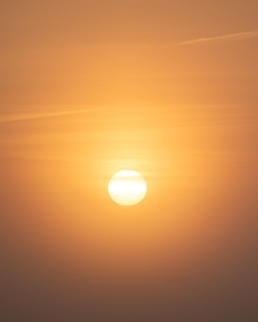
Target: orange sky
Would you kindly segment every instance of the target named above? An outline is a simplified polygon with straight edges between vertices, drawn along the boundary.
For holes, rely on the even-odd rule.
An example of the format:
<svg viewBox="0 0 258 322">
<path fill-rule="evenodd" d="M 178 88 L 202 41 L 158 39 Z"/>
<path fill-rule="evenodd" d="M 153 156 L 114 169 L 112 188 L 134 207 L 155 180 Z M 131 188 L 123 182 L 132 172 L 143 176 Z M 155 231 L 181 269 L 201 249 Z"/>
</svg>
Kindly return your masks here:
<svg viewBox="0 0 258 322">
<path fill-rule="evenodd" d="M 14 1 L 0 3 L 1 50 L 0 55 L 0 189 L 0 237 L 3 268 L 1 276 L 5 282 L 1 292 L 4 321 L 101 321 L 154 321 L 215 321 L 257 321 L 256 299 L 258 262 L 257 255 L 257 204 L 258 76 L 258 7 L 256 1 L 116 1 Z M 142 173 L 148 185 L 148 195 L 139 205 L 127 208 L 115 204 L 108 195 L 107 185 L 114 172 L 129 168 Z"/>
</svg>

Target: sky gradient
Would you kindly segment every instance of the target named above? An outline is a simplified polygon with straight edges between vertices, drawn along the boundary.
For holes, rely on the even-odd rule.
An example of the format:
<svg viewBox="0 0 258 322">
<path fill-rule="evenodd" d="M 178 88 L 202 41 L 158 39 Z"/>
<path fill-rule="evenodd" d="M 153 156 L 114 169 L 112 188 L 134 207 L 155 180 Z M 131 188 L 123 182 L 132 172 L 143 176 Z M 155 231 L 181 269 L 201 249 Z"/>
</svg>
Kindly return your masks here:
<svg viewBox="0 0 258 322">
<path fill-rule="evenodd" d="M 258 182 L 258 19 L 258 6 L 256 0 L 238 1 L 156 1 L 25 1 L 1 1 L 0 8 L 1 49 L 0 54 L 0 278 L 0 320 L 4 322 L 45 322 L 49 321 L 64 322 L 119 322 L 256 322 L 258 318 L 257 298 L 258 290 Z M 115 173 L 126 168 L 141 172 L 148 185 L 147 197 L 135 207 L 123 207 L 115 204 L 108 195 L 108 182 Z"/>
</svg>

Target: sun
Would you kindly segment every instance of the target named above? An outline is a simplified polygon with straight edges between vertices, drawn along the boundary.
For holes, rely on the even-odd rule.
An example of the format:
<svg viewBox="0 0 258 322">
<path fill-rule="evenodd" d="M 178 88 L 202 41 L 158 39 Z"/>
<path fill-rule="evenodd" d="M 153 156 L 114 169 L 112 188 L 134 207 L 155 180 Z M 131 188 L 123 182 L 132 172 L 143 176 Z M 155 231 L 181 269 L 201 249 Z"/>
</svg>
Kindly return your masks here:
<svg viewBox="0 0 258 322">
<path fill-rule="evenodd" d="M 124 206 L 131 206 L 137 204 L 143 200 L 147 192 L 147 186 L 146 182 L 142 176 L 137 172 L 130 170 L 122 170 L 114 175 L 111 179 L 108 185 L 108 191 L 111 198 L 117 203 Z"/>
</svg>

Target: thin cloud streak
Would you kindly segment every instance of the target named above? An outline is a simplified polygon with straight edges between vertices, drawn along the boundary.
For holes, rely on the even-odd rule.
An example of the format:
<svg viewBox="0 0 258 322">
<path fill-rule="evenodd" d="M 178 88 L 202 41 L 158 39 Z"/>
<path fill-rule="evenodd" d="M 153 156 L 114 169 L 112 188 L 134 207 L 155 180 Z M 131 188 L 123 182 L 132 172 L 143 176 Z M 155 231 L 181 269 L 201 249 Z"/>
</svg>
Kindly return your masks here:
<svg viewBox="0 0 258 322">
<path fill-rule="evenodd" d="M 255 38 L 258 37 L 258 30 L 256 30 L 254 31 L 246 32 L 236 33 L 219 36 L 206 38 L 202 38 L 188 41 L 182 42 L 175 44 L 175 46 L 179 46 L 188 45 L 206 42 L 219 41 L 235 41 L 239 40 Z"/>
<path fill-rule="evenodd" d="M 107 110 L 107 108 L 96 108 L 92 109 L 77 110 L 69 111 L 58 112 L 48 113 L 17 113 L 5 115 L 0 115 L 0 123 L 7 123 L 12 122 L 25 121 L 37 119 L 47 118 L 74 114 L 85 113 L 95 111 L 100 111 Z"/>
</svg>

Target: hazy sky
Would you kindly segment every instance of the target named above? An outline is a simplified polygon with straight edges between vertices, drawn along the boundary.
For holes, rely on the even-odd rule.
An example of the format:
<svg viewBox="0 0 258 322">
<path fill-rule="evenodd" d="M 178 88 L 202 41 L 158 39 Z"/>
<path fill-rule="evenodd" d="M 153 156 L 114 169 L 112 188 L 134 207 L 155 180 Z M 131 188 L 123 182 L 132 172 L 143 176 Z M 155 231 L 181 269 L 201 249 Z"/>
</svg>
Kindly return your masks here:
<svg viewBox="0 0 258 322">
<path fill-rule="evenodd" d="M 0 280 L 0 320 L 4 322 L 45 322 L 49 321 L 126 322 L 258 322 L 257 296 L 258 292 L 258 182 L 258 5 L 256 0 L 236 1 L 162 1 L 21 1 L 1 1 L 0 8 L 0 176 Z M 107 184 L 114 173 L 124 169 L 139 171 L 148 183 L 147 197 L 138 206 L 124 207 L 115 204 L 108 195 Z"/>
</svg>

